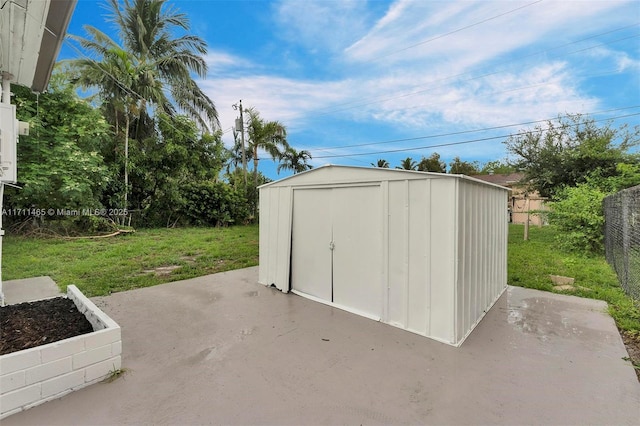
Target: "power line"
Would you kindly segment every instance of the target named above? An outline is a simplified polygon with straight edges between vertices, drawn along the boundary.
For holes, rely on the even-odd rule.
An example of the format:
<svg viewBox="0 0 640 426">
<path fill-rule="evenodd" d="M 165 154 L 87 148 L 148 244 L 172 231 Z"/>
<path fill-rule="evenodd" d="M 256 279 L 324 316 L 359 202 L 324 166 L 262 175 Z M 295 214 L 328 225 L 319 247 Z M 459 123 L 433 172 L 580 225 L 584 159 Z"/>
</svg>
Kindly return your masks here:
<svg viewBox="0 0 640 426">
<path fill-rule="evenodd" d="M 424 89 L 415 91 L 407 92 L 387 97 L 371 97 L 369 101 L 362 102 L 361 99 L 336 105 L 337 107 L 344 106 L 344 108 L 335 108 L 322 112 L 324 108 L 319 109 L 315 116 L 322 116 L 370 105 L 413 96 L 431 91 L 446 86 L 440 83 L 473 73 L 470 71 L 438 79 L 426 84 L 414 86 L 413 89 L 427 86 Z M 551 59 L 561 57 L 594 49 L 618 42 L 634 38 L 640 37 L 640 33 L 599 44 L 566 53 L 562 55 L 551 56 Z M 498 66 L 515 62 L 534 56 L 538 56 L 563 47 L 573 44 L 598 36 L 598 35 L 569 43 L 550 49 L 521 57 L 513 60 L 507 61 L 497 64 Z M 464 83 L 473 81 L 507 72 L 506 70 L 500 70 L 482 74 L 458 81 L 458 83 Z M 640 25 L 639 23 L 633 25 L 620 28 L 623 29 Z M 609 34 L 618 30 L 614 30 L 599 35 Z M 312 109 L 311 113 L 315 112 Z"/>
<path fill-rule="evenodd" d="M 382 56 L 377 57 L 373 60 L 367 62 L 374 62 L 387 57 L 392 56 L 405 51 L 424 44 L 440 39 L 465 30 L 485 23 L 526 8 L 536 4 L 542 2 L 542 0 L 538 0 L 533 2 L 508 11 L 469 25 L 448 32 L 414 44 L 407 47 L 403 48 Z"/>
<path fill-rule="evenodd" d="M 476 133 L 513 127 L 523 126 L 548 122 L 558 120 L 558 117 L 550 118 L 519 123 L 496 126 L 470 130 L 423 136 L 390 140 L 366 143 L 338 146 L 326 147 L 332 150 L 385 144 L 399 142 L 405 142 L 417 140 L 428 139 L 461 135 L 463 134 Z M 640 108 L 640 104 L 639 105 L 631 106 L 605 110 L 586 113 L 583 115 L 597 115 L 606 113 L 631 109 Z M 315 151 L 326 151 L 326 148 L 310 148 Z"/>
<path fill-rule="evenodd" d="M 458 145 L 488 141 L 489 140 L 502 139 L 514 136 L 521 136 L 530 132 L 528 131 L 524 131 L 505 135 L 495 136 L 461 141 L 424 146 L 407 148 L 403 148 L 373 152 L 333 155 L 315 156 L 314 159 L 331 158 L 343 158 L 361 156 L 375 155 L 400 152 L 412 151 Z M 593 120 L 595 122 L 608 121 L 635 116 L 640 116 L 640 113 L 634 113 L 620 116 L 610 117 L 605 119 Z M 433 136 L 423 136 L 419 137 L 406 139 L 399 139 L 385 142 L 401 142 L 409 140 L 416 140 L 429 138 Z M 548 129 L 541 129 L 541 131 L 549 130 Z"/>
</svg>

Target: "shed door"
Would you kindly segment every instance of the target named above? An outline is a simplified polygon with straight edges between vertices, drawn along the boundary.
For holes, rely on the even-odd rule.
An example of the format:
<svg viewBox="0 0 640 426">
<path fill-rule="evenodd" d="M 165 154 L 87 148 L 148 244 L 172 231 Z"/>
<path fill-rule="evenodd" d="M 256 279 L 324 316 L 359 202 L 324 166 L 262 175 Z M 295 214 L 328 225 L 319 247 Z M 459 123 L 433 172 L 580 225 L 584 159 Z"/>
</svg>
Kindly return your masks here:
<svg viewBox="0 0 640 426">
<path fill-rule="evenodd" d="M 291 266 L 291 277 L 292 289 L 327 301 L 332 301 L 332 290 L 331 283 L 332 279 L 330 241 L 331 243 L 331 189 L 315 189 L 311 190 L 295 190 L 294 195 Z"/>
<path fill-rule="evenodd" d="M 358 313 L 380 319 L 382 311 L 382 228 L 381 193 L 379 185 L 325 189 L 303 189 L 294 191 L 294 202 L 292 242 L 292 289 Z"/>
</svg>

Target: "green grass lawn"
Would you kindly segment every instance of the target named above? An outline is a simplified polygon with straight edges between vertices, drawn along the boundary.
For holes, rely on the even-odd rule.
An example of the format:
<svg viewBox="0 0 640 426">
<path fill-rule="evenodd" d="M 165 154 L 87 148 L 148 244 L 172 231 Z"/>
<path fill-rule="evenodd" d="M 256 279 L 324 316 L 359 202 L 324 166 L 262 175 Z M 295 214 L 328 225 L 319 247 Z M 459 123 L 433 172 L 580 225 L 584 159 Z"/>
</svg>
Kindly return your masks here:
<svg viewBox="0 0 640 426">
<path fill-rule="evenodd" d="M 3 279 L 7 280 L 45 275 L 51 276 L 63 289 L 70 284 L 76 284 L 87 296 L 96 296 L 229 270 L 258 265 L 258 225 L 223 228 L 193 228 L 140 230 L 134 233 L 104 239 L 80 240 L 45 239 L 5 236 L 3 247 Z M 554 291 L 548 274 L 575 277 L 576 291 L 563 293 L 603 300 L 609 303 L 611 313 L 620 328 L 635 336 L 640 336 L 640 309 L 622 290 L 613 271 L 602 256 L 586 256 L 566 252 L 559 248 L 555 238 L 556 232 L 553 227 L 530 227 L 530 241 L 523 241 L 523 225 L 511 225 L 509 235 L 508 268 L 508 284 L 549 291 Z M 159 275 L 151 270 L 165 266 L 180 266 L 171 272 Z"/>
<path fill-rule="evenodd" d="M 531 227 L 529 241 L 523 241 L 524 225 L 510 225 L 508 253 L 508 284 L 512 285 L 549 291 L 554 291 L 549 275 L 561 275 L 575 278 L 576 291 L 560 291 L 560 293 L 603 300 L 609 304 L 609 311 L 620 329 L 626 331 L 631 337 L 638 338 L 640 334 L 640 306 L 624 293 L 613 270 L 602 256 L 589 256 L 566 252 L 559 248 L 556 238 L 557 233 L 554 227 Z"/>
<path fill-rule="evenodd" d="M 101 296 L 115 292 L 156 285 L 162 283 L 195 277 L 213 273 L 258 265 L 258 225 L 223 228 L 193 228 L 140 230 L 134 233 L 99 239 L 79 239 L 71 240 L 28 238 L 13 236 L 4 236 L 3 245 L 2 279 L 7 280 L 48 275 L 64 290 L 67 285 L 74 284 L 87 296 Z M 180 266 L 169 273 L 159 274 L 151 270 L 165 266 Z"/>
</svg>

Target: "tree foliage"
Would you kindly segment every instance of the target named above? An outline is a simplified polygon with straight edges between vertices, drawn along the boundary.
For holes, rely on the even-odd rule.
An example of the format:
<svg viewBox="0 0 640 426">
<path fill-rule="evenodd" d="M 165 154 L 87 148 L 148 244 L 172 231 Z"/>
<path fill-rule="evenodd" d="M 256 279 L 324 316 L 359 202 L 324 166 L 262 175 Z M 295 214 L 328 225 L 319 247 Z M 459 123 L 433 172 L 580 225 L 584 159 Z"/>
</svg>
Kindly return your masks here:
<svg viewBox="0 0 640 426">
<path fill-rule="evenodd" d="M 120 44 L 95 27 L 85 26 L 87 38 L 71 35 L 70 39 L 78 42 L 86 54 L 81 58 L 65 61 L 73 73 L 72 81 L 80 87 L 97 90 L 93 97 L 100 101 L 118 136 L 123 140 L 123 160 L 122 207 L 129 208 L 129 140 L 131 135 L 138 141 L 153 132 L 149 111 L 158 111 L 171 116 L 177 115 L 177 110 L 182 111 L 198 123 L 201 129 L 208 131 L 219 127 L 215 105 L 193 80 L 192 73 L 205 77 L 208 68 L 202 55 L 207 53 L 206 44 L 200 37 L 186 34 L 179 36 L 178 30 L 188 31 L 189 24 L 186 16 L 165 5 L 165 0 L 109 0 L 108 5 L 111 11 L 111 20 L 117 25 Z M 136 131 L 131 133 L 132 125 Z"/>
<path fill-rule="evenodd" d="M 158 225 L 166 225 L 176 221 L 188 203 L 183 189 L 188 183 L 197 182 L 217 183 L 228 156 L 221 139 L 221 133 L 212 134 L 199 134 L 195 123 L 185 116 L 170 117 L 165 114 L 158 114 L 158 134 L 133 144 L 131 148 L 132 192 L 131 207 L 141 211 L 146 222 Z"/>
<path fill-rule="evenodd" d="M 307 162 L 312 159 L 312 157 L 309 151 L 305 150 L 298 151 L 289 145 L 281 154 L 280 163 L 277 168 L 278 173 L 282 170 L 291 170 L 295 174 L 309 170 L 314 167 Z"/>
<path fill-rule="evenodd" d="M 376 163 L 371 163 L 371 166 L 379 168 L 389 168 L 390 166 L 389 162 L 385 159 L 378 159 Z"/>
<path fill-rule="evenodd" d="M 617 164 L 638 164 L 638 154 L 629 154 L 629 149 L 639 144 L 640 129 L 629 130 L 626 126 L 614 129 L 610 123 L 600 126 L 591 118 L 579 114 L 561 117 L 557 120 L 547 122 L 545 126 L 537 126 L 532 130 L 512 136 L 505 142 L 507 149 L 515 158 L 512 163 L 517 169 L 524 171 L 527 180 L 542 196 L 549 197 L 553 196 L 565 187 L 572 187 L 586 182 L 589 175 L 596 172 L 603 178 L 618 176 Z"/>
<path fill-rule="evenodd" d="M 254 183 L 257 188 L 258 184 L 258 173 L 259 151 L 264 150 L 270 155 L 273 160 L 278 161 L 282 159 L 289 145 L 286 139 L 286 129 L 284 125 L 277 121 L 267 121 L 262 118 L 258 110 L 254 108 L 250 108 L 246 109 L 247 117 L 248 149 L 251 152 L 254 164 L 253 170 L 254 176 Z"/>
<path fill-rule="evenodd" d="M 449 173 L 453 174 L 474 175 L 479 173 L 479 167 L 477 161 L 471 162 L 463 161 L 457 156 L 449 163 Z"/>
<path fill-rule="evenodd" d="M 504 175 L 518 172 L 518 169 L 514 166 L 510 164 L 506 161 L 498 160 L 493 160 L 495 161 L 490 161 L 484 164 L 478 174 L 504 174 Z"/>
<path fill-rule="evenodd" d="M 13 86 L 18 119 L 30 123 L 30 136 L 21 136 L 18 146 L 18 184 L 22 189 L 8 188 L 6 206 L 17 208 L 70 209 L 90 208 L 94 209 L 102 207 L 100 201 L 102 192 L 113 176 L 109 172 L 100 153 L 102 146 L 110 135 L 108 125 L 100 113 L 78 98 L 72 87 L 65 83 L 64 76 L 55 73 L 51 80 L 49 92 L 38 95 L 34 94 L 24 87 Z"/>
<path fill-rule="evenodd" d="M 586 252 L 601 252 L 603 248 L 603 234 L 604 216 L 602 204 L 607 193 L 592 183 L 585 182 L 577 185 L 564 187 L 555 194 L 555 201 L 550 203 L 551 210 L 548 215 L 551 223 L 557 226 L 562 231 L 562 235 L 559 239 L 560 244 L 568 249 Z"/>
<path fill-rule="evenodd" d="M 109 0 L 111 19 L 118 27 L 120 37 L 126 50 L 136 58 L 137 65 L 144 72 L 142 77 L 146 80 L 146 86 L 157 84 L 169 92 L 170 96 L 146 99 L 153 103 L 169 116 L 175 115 L 176 111 L 173 103 L 203 129 L 214 130 L 218 127 L 218 115 L 213 101 L 201 90 L 193 79 L 192 74 L 205 78 L 208 67 L 203 57 L 207 52 L 206 42 L 199 37 L 191 34 L 179 34 L 190 29 L 188 17 L 171 6 L 167 6 L 164 0 Z"/>
<path fill-rule="evenodd" d="M 417 170 L 427 172 L 446 173 L 446 162 L 442 161 L 439 154 L 434 152 L 429 158 L 423 156 L 420 161 L 417 165 Z"/>
<path fill-rule="evenodd" d="M 562 231 L 559 242 L 567 248 L 588 252 L 598 252 L 602 250 L 604 214 L 602 204 L 604 197 L 625 188 L 640 184 L 640 157 L 628 151 L 638 144 L 640 132 L 638 128 L 631 130 L 625 125 L 615 129 L 610 122 L 600 126 L 591 118 L 580 115 L 569 115 L 547 123 L 545 127 L 538 126 L 533 130 L 510 137 L 506 142 L 507 148 L 515 157 L 514 166 L 523 171 L 532 188 L 538 190 L 541 195 L 551 198 L 549 220 Z"/>
<path fill-rule="evenodd" d="M 417 170 L 417 163 L 410 157 L 408 157 L 401 161 L 400 166 L 396 166 L 396 169 L 411 170 Z"/>
<path fill-rule="evenodd" d="M 220 182 L 206 181 L 202 182 L 195 181 L 185 184 L 183 190 L 185 201 L 184 211 L 189 224 L 200 226 L 225 226 L 233 224 L 241 224 L 249 219 L 251 207 L 246 196 L 243 189 L 237 189 L 230 185 Z"/>
</svg>

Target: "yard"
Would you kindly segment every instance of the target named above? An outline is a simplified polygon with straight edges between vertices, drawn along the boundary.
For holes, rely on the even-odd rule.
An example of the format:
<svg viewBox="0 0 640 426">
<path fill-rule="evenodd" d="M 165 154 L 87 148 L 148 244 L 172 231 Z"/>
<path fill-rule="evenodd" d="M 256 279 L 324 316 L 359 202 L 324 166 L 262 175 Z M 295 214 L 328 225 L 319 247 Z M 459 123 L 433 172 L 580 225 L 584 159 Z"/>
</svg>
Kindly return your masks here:
<svg viewBox="0 0 640 426">
<path fill-rule="evenodd" d="M 102 296 L 117 292 L 257 265 L 258 261 L 258 225 L 221 228 L 145 229 L 132 233 L 104 239 L 77 239 L 71 240 L 26 238 L 14 236 L 4 237 L 3 246 L 2 279 L 8 280 L 48 275 L 63 289 L 74 283 L 87 297 Z"/>
<path fill-rule="evenodd" d="M 7 280 L 49 275 L 63 288 L 73 283 L 89 296 L 102 296 L 117 292 L 257 265 L 258 261 L 258 225 L 221 228 L 152 229 L 107 239 L 82 239 L 70 240 L 25 238 L 7 235 L 4 240 L 3 279 Z M 614 273 L 602 256 L 586 257 L 561 251 L 556 245 L 554 227 L 530 228 L 530 241 L 523 241 L 523 225 L 511 225 L 509 237 L 508 280 L 509 285 L 554 291 L 549 274 L 575 277 L 575 290 L 559 291 L 562 293 L 603 300 L 609 304 L 609 311 L 615 320 L 636 366 L 640 364 L 640 308 L 621 289 Z"/>
</svg>

